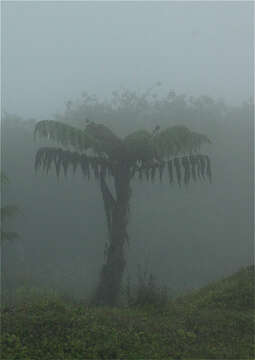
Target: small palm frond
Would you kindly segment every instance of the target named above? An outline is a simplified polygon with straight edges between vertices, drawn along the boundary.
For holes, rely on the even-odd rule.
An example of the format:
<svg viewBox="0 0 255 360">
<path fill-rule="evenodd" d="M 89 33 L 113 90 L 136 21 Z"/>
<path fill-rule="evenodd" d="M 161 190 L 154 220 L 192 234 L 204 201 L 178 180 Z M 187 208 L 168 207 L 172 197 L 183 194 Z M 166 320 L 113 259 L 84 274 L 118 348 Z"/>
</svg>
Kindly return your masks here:
<svg viewBox="0 0 255 360">
<path fill-rule="evenodd" d="M 7 205 L 0 208 L 1 222 L 3 222 L 10 218 L 19 214 L 20 212 L 17 206 L 11 205 Z"/>
<path fill-rule="evenodd" d="M 65 176 L 67 175 L 68 169 L 72 168 L 74 174 L 79 166 L 84 176 L 90 177 L 91 170 L 94 174 L 95 178 L 98 178 L 101 172 L 103 175 L 107 174 L 106 170 L 108 170 L 108 174 L 112 174 L 112 170 L 110 162 L 106 159 L 95 156 L 88 156 L 85 154 L 80 154 L 76 152 L 73 152 L 59 148 L 44 147 L 39 149 L 36 155 L 35 162 L 35 171 L 39 170 L 40 168 L 48 173 L 51 167 L 55 167 L 56 173 L 58 177 L 62 168 Z"/>
</svg>

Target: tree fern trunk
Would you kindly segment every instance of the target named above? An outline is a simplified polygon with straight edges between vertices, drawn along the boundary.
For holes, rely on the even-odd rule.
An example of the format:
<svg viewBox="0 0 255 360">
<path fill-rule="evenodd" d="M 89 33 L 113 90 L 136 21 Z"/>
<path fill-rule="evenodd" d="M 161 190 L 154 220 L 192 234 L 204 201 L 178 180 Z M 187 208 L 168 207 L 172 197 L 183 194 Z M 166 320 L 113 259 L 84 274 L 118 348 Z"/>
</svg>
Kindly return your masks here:
<svg viewBox="0 0 255 360">
<path fill-rule="evenodd" d="M 113 306 L 117 304 L 120 292 L 121 284 L 126 263 L 125 262 L 125 258 L 124 247 L 125 243 L 128 239 L 127 230 L 129 207 L 129 201 L 131 193 L 130 186 L 130 173 L 129 168 L 125 165 L 119 164 L 114 170 L 114 181 L 116 196 L 114 197 L 111 193 L 105 182 L 104 176 L 101 173 L 101 187 L 104 203 L 109 235 L 109 244 L 106 253 L 106 261 L 102 268 L 99 282 L 93 301 L 94 304 L 99 304 Z"/>
</svg>

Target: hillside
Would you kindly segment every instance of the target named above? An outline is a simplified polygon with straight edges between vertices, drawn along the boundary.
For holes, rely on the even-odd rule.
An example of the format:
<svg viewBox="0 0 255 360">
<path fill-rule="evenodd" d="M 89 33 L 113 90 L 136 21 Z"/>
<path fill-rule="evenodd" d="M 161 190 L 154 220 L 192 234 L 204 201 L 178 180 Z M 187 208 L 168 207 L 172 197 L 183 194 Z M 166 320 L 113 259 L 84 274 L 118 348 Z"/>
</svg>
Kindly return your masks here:
<svg viewBox="0 0 255 360">
<path fill-rule="evenodd" d="M 2 308 L 2 330 L 1 339 L 2 359 L 25 359 L 29 360 L 46 359 L 175 359 L 255 359 L 254 336 L 254 266 L 243 269 L 229 277 L 219 281 L 212 283 L 205 287 L 168 302 L 164 307 L 158 308 L 154 306 L 142 306 L 119 308 L 93 308 L 68 302 L 54 295 L 48 295 L 33 297 L 26 297 L 14 307 Z"/>
</svg>

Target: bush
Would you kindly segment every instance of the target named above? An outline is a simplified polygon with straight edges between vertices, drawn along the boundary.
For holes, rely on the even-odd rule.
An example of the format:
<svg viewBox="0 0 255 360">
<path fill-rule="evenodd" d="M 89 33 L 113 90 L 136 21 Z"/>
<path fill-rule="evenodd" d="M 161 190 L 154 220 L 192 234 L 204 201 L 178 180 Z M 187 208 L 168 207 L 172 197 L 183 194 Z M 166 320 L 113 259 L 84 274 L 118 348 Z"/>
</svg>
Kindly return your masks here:
<svg viewBox="0 0 255 360">
<path fill-rule="evenodd" d="M 251 289 L 254 289 L 254 272 L 244 269 L 230 277 L 207 286 L 200 290 L 169 301 L 163 312 L 155 311 L 155 307 L 162 307 L 161 291 L 152 275 L 145 273 L 139 275 L 136 291 L 128 298 L 133 307 L 126 308 L 89 307 L 70 302 L 66 303 L 53 292 L 36 289 L 20 289 L 19 294 L 20 298 L 19 304 L 10 309 L 1 309 L 2 330 L 0 345 L 3 359 L 41 360 L 96 359 L 207 359 L 254 359 L 254 307 L 250 306 Z M 231 297 L 238 298 L 240 293 L 245 300 L 241 307 L 235 303 L 229 301 L 231 292 Z M 219 302 L 219 293 L 224 299 Z"/>
<path fill-rule="evenodd" d="M 147 306 L 156 308 L 161 309 L 165 307 L 168 303 L 169 299 L 168 291 L 167 287 L 158 285 L 156 280 L 154 276 L 150 272 L 150 274 L 146 271 L 142 272 L 140 266 L 138 266 L 137 281 L 134 287 L 131 288 L 130 280 L 128 277 L 126 287 L 124 291 L 124 296 L 126 297 L 126 301 L 128 306 L 141 307 Z"/>
</svg>

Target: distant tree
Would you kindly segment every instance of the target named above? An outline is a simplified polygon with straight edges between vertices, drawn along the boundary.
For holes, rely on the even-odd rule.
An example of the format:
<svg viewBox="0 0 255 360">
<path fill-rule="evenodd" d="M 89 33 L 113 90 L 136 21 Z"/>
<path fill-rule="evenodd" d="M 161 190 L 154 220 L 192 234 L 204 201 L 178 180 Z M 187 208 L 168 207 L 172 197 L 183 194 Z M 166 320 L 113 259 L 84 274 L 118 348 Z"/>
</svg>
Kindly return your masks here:
<svg viewBox="0 0 255 360">
<path fill-rule="evenodd" d="M 6 228 L 8 222 L 11 218 L 19 213 L 19 210 L 17 206 L 13 205 L 5 205 L 0 208 L 1 218 L 1 242 L 3 241 L 10 240 L 8 241 L 13 240 L 19 237 L 18 233 L 12 231 L 8 231 Z M 0 172 L 1 194 L 2 192 L 2 187 L 5 185 L 9 184 L 9 179 L 5 174 L 4 172 Z"/>
<path fill-rule="evenodd" d="M 183 182 L 186 186 L 191 179 L 195 180 L 211 179 L 211 169 L 209 156 L 199 153 L 202 144 L 211 142 L 206 135 L 190 131 L 186 126 L 173 126 L 161 130 L 158 126 L 151 132 L 144 130 L 138 130 L 123 138 L 118 137 L 107 126 L 86 120 L 85 129 L 77 128 L 62 122 L 51 120 L 44 120 L 36 124 L 34 134 L 57 143 L 62 147 L 43 147 L 38 150 L 35 160 L 35 170 L 41 168 L 47 172 L 54 166 L 58 177 L 62 168 L 65 176 L 70 166 L 75 173 L 78 166 L 89 180 L 92 172 L 99 183 L 102 194 L 109 235 L 106 253 L 106 261 L 102 268 L 99 282 L 93 300 L 94 304 L 101 304 L 113 306 L 117 303 L 125 266 L 124 246 L 128 239 L 127 229 L 129 210 L 129 203 L 131 195 L 131 181 L 136 176 L 147 181 L 153 181 L 157 175 L 161 180 L 166 167 L 170 183 L 177 181 L 180 186 Z M 114 191 L 110 190 L 107 178 L 113 178 Z"/>
</svg>

